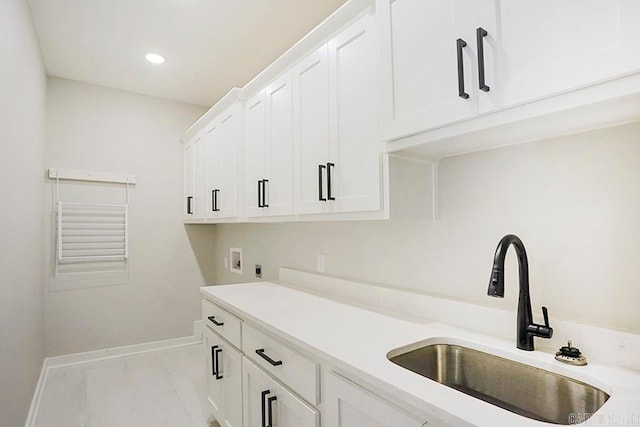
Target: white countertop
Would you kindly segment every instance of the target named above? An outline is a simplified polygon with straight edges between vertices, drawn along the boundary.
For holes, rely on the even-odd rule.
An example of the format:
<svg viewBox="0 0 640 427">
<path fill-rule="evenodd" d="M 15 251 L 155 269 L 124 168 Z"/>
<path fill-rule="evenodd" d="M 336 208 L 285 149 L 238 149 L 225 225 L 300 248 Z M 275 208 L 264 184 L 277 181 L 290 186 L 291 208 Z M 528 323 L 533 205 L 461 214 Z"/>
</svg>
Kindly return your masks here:
<svg viewBox="0 0 640 427">
<path fill-rule="evenodd" d="M 201 291 L 205 297 L 265 329 L 283 336 L 296 345 L 343 371 L 348 375 L 377 387 L 383 396 L 405 406 L 415 407 L 424 417 L 432 416 L 451 425 L 496 426 L 535 426 L 554 425 L 528 419 L 462 393 L 391 363 L 386 356 L 389 351 L 420 341 L 444 342 L 463 345 L 574 378 L 597 387 L 612 396 L 585 426 L 614 425 L 640 426 L 640 374 L 629 370 L 593 363 L 583 367 L 571 366 L 555 361 L 549 353 L 537 351 L 527 352 L 516 349 L 515 342 L 489 336 L 436 322 L 412 322 L 352 306 L 270 282 L 202 287 Z"/>
</svg>

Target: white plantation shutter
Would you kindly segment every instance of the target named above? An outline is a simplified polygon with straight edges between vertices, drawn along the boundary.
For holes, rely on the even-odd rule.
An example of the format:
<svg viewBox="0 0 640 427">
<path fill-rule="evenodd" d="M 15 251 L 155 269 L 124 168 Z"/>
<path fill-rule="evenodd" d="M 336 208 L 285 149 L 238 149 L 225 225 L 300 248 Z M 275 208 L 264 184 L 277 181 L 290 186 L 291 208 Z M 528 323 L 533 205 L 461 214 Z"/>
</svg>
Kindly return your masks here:
<svg viewBox="0 0 640 427">
<path fill-rule="evenodd" d="M 58 202 L 57 264 L 80 263 L 111 260 L 124 260 L 128 258 L 128 205 L 106 205 L 70 203 Z"/>
</svg>

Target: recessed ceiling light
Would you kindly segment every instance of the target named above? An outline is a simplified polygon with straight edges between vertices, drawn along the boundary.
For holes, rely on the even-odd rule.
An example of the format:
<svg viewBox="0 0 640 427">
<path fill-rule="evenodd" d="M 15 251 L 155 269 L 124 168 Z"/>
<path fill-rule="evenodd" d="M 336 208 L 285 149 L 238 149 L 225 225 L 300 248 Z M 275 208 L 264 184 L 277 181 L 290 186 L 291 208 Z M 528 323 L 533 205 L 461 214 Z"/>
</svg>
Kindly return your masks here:
<svg viewBox="0 0 640 427">
<path fill-rule="evenodd" d="M 152 53 L 148 53 L 144 56 L 148 61 L 154 64 L 161 64 L 165 62 L 165 58 L 162 56 L 158 54 Z"/>
</svg>

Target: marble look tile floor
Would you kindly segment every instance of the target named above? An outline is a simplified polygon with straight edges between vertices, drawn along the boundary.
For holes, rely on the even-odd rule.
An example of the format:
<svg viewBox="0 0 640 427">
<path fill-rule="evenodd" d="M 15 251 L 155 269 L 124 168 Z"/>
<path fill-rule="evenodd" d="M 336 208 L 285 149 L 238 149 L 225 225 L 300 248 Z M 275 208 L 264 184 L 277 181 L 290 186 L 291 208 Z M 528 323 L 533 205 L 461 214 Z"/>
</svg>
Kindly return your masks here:
<svg viewBox="0 0 640 427">
<path fill-rule="evenodd" d="M 83 426 L 94 427 L 142 427 L 149 426 L 184 427 L 215 426 L 211 421 L 205 394 L 206 380 L 201 343 L 143 353 L 65 366 L 49 368 L 43 388 L 38 410 L 34 418 L 34 426 L 67 427 Z"/>
</svg>

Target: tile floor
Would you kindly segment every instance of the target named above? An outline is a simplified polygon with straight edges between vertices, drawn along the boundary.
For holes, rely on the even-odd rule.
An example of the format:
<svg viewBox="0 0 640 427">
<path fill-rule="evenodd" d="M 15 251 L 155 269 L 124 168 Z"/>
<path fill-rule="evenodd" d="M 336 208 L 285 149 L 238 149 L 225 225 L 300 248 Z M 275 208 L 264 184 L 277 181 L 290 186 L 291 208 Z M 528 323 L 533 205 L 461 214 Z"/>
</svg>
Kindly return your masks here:
<svg viewBox="0 0 640 427">
<path fill-rule="evenodd" d="M 127 356 L 60 367 L 49 368 L 45 381 L 38 411 L 34 418 L 34 426 L 69 427 L 79 426 L 102 427 L 127 427 L 162 426 L 173 427 L 208 426 L 209 414 L 205 396 L 204 358 L 201 344 L 190 344 L 183 346 Z"/>
</svg>

